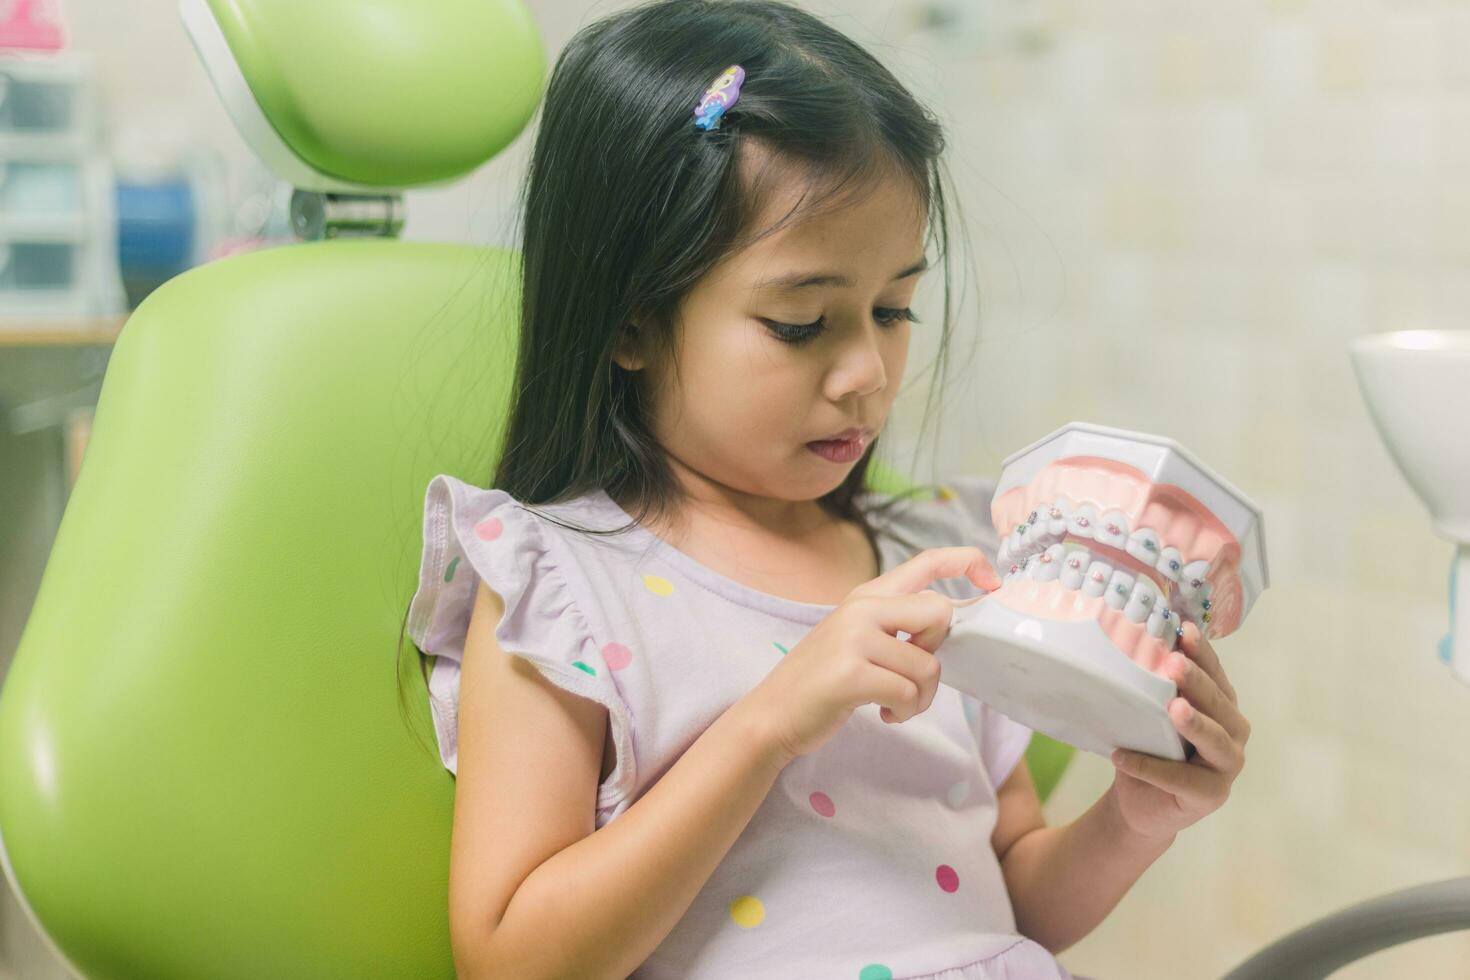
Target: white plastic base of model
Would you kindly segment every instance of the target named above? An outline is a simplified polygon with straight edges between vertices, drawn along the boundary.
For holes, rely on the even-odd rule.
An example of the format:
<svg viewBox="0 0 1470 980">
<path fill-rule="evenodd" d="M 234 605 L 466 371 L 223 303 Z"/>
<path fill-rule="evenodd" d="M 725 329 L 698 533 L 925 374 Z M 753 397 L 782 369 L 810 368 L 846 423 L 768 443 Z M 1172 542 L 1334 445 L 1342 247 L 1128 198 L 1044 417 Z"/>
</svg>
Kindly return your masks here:
<svg viewBox="0 0 1470 980">
<path fill-rule="evenodd" d="M 1106 757 L 1119 746 L 1174 760 L 1184 760 L 1185 743 L 1167 714 L 1167 704 L 1178 694 L 1174 682 L 1143 669 L 1114 646 L 1095 620 L 1059 621 L 1036 618 L 997 602 L 984 600 L 956 608 L 948 636 L 935 653 L 940 662 L 942 682 L 975 697 L 1018 722 L 1062 742 Z"/>
</svg>

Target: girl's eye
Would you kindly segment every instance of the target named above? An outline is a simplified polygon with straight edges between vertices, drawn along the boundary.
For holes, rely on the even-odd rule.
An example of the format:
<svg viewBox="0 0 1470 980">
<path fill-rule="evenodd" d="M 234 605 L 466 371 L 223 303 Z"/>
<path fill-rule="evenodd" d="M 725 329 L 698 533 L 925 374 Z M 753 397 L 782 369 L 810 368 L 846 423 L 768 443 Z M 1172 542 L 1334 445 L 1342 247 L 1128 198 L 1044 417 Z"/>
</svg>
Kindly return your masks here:
<svg viewBox="0 0 1470 980">
<path fill-rule="evenodd" d="M 762 320 L 783 342 L 798 345 L 812 340 L 825 329 L 825 319 L 820 317 L 810 324 L 789 324 L 767 319 Z M 879 307 L 874 309 L 875 319 L 882 325 L 893 325 L 900 321 L 920 322 L 911 309 L 907 308 L 900 309 Z"/>
<path fill-rule="evenodd" d="M 914 322 L 920 322 L 910 308 L 895 309 L 891 308 L 875 308 L 874 313 L 880 323 L 890 324 L 903 320 Z"/>
<path fill-rule="evenodd" d="M 825 329 L 824 319 L 819 317 L 815 322 L 808 324 L 789 324 L 767 319 L 762 320 L 782 342 L 798 345 L 812 340 Z"/>
</svg>

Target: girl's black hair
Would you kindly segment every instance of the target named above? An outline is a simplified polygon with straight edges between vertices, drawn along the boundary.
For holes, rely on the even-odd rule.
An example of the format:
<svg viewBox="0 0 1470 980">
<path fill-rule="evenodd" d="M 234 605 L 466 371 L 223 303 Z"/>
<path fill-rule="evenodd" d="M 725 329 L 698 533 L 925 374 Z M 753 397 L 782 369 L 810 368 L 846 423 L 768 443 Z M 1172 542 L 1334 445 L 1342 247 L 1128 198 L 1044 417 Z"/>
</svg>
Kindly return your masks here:
<svg viewBox="0 0 1470 980">
<path fill-rule="evenodd" d="M 551 74 L 518 213 L 523 223 L 519 339 L 508 425 L 493 482 L 523 505 L 558 503 L 601 488 L 640 523 L 675 511 L 682 492 L 651 429 L 639 372 L 626 372 L 611 357 L 635 319 L 651 350 L 677 368 L 675 337 L 679 302 L 718 261 L 819 207 L 839 207 L 881 175 L 908 181 L 924 214 L 928 237 L 938 239 L 945 286 L 938 350 L 922 431 L 943 388 L 951 330 L 950 263 L 942 125 L 871 53 L 817 17 L 780 0 L 654 0 L 623 9 L 578 31 L 561 52 Z M 920 485 L 864 508 L 857 500 L 865 491 L 876 439 L 840 485 L 817 501 L 824 511 L 861 526 L 876 553 L 876 534 L 867 517 L 936 486 Z M 695 128 L 693 108 L 712 81 L 732 63 L 746 70 L 739 97 L 713 131 Z M 794 177 L 807 189 L 797 207 L 769 229 L 751 228 L 771 188 Z M 621 533 L 573 526 L 543 513 L 543 518 L 584 533 Z"/>
</svg>

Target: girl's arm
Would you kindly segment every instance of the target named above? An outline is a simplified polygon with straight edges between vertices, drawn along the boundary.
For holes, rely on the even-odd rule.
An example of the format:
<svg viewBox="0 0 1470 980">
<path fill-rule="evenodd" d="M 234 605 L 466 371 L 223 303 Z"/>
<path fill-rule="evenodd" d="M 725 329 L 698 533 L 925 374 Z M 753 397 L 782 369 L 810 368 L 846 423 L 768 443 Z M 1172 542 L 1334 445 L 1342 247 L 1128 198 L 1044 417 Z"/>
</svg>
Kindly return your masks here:
<svg viewBox="0 0 1470 980">
<path fill-rule="evenodd" d="M 769 792 L 782 767 L 763 728 L 737 703 L 711 724 L 649 790 L 615 820 L 594 832 L 595 804 L 607 715 L 604 706 L 557 688 L 524 659 L 505 654 L 492 632 L 504 610 L 500 597 L 481 582 L 470 621 L 461 670 L 457 780 L 450 869 L 450 929 L 456 969 L 460 978 L 623 978 L 636 969 L 671 932 Z"/>
<path fill-rule="evenodd" d="M 1019 932 L 1057 954 L 1090 933 L 1107 915 L 1148 866 L 1173 843 L 1174 834 L 1162 839 L 1139 836 L 1122 820 L 1116 802 L 1115 785 L 1085 813 L 1067 826 L 1046 827 L 1040 801 L 1023 757 L 997 792 L 998 816 L 992 839 L 1012 903 Z"/>
<path fill-rule="evenodd" d="M 1212 646 L 1193 622 L 1186 622 L 1180 646 L 1164 668 L 1180 694 L 1167 705 L 1168 716 L 1189 746 L 1184 762 L 1121 749 L 1114 752 L 1115 780 L 1108 790 L 1082 817 L 1062 828 L 1044 827 L 1036 793 L 1023 764 L 997 792 L 999 813 L 992 836 L 1015 911 L 1018 929 L 1056 954 L 1093 930 L 1151 863 L 1171 846 L 1179 831 L 1222 806 L 1245 763 L 1244 749 L 1252 727 L 1238 707 L 1238 697 Z"/>
</svg>

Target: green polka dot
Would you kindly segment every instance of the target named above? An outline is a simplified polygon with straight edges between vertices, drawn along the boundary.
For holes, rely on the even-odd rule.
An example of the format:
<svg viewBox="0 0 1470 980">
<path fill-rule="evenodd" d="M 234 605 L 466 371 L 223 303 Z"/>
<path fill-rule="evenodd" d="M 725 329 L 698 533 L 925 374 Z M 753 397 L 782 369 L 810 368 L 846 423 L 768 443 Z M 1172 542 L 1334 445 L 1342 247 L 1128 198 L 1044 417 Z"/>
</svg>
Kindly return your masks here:
<svg viewBox="0 0 1470 980">
<path fill-rule="evenodd" d="M 596 676 L 596 670 L 587 664 L 579 660 L 574 662 L 573 661 L 573 666 L 578 668 L 593 676 Z"/>
<path fill-rule="evenodd" d="M 456 556 L 448 565 L 444 574 L 444 581 L 448 582 L 453 579 L 460 557 Z"/>
<path fill-rule="evenodd" d="M 778 642 L 773 641 L 775 646 L 780 650 L 783 655 L 788 654 L 788 649 Z"/>
<path fill-rule="evenodd" d="M 884 965 L 880 964 L 870 964 L 863 967 L 859 974 L 859 980 L 892 980 L 893 976 L 891 969 Z"/>
</svg>

